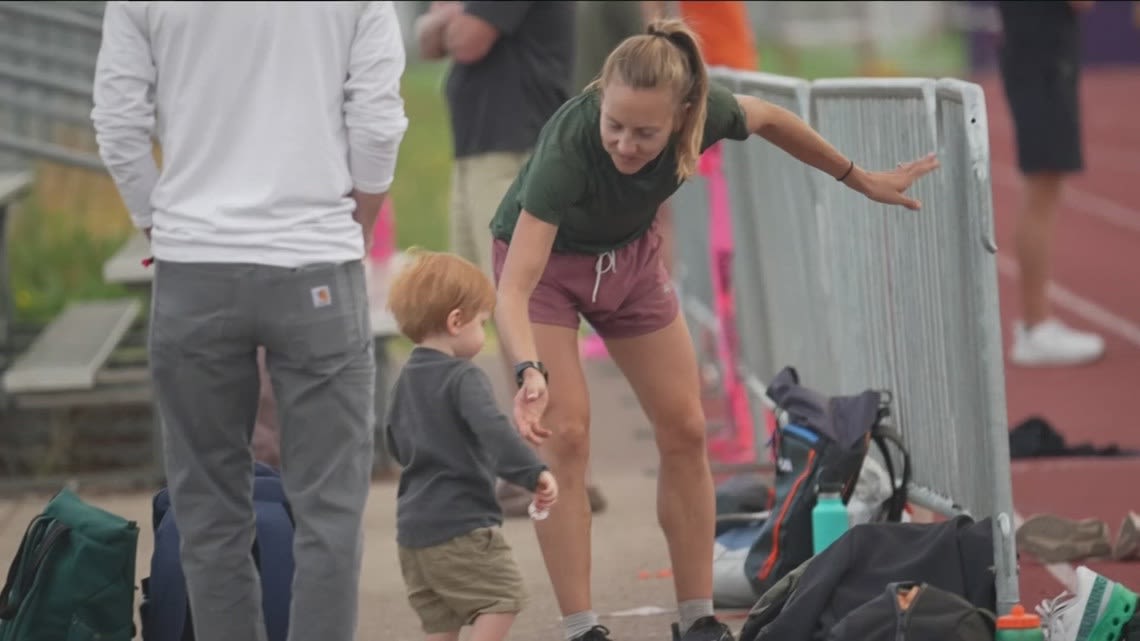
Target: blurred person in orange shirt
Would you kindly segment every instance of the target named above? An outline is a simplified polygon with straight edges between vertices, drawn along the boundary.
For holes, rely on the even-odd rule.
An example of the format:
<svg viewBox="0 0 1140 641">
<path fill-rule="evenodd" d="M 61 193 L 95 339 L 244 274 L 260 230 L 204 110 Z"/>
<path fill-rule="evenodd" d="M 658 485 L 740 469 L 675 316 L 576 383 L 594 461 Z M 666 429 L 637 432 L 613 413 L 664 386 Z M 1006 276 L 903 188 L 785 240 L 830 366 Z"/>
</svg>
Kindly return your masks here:
<svg viewBox="0 0 1140 641">
<path fill-rule="evenodd" d="M 756 70 L 758 66 L 758 55 L 746 4 L 742 1 L 683 0 L 675 2 L 658 1 L 644 3 L 650 6 L 653 18 L 668 15 L 681 18 L 697 33 L 706 62 L 709 67 L 721 66 L 742 70 Z"/>
<path fill-rule="evenodd" d="M 758 66 L 758 56 L 746 5 L 743 1 L 689 1 L 678 2 L 681 18 L 695 30 L 701 42 L 707 64 L 711 67 L 721 66 L 743 70 L 755 70 Z"/>
</svg>

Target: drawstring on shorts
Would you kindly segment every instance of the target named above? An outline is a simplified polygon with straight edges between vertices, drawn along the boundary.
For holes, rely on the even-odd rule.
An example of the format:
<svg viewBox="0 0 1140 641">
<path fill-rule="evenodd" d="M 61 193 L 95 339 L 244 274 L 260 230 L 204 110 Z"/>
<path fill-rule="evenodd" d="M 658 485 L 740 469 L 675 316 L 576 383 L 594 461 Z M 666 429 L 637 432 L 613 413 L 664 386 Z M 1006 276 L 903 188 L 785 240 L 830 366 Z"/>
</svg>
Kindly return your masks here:
<svg viewBox="0 0 1140 641">
<path fill-rule="evenodd" d="M 598 255 L 595 267 L 596 277 L 592 297 L 592 303 L 596 303 L 602 275 L 608 272 L 616 273 L 616 252 L 612 250 Z M 609 261 L 608 267 L 606 261 L 607 257 Z"/>
</svg>

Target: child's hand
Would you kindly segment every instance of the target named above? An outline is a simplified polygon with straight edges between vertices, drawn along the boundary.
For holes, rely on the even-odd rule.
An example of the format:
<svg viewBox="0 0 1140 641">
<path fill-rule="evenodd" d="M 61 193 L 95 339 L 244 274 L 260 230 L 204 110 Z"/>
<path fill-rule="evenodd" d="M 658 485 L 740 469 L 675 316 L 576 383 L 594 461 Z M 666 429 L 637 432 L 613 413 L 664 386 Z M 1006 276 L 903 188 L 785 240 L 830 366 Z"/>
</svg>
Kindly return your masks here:
<svg viewBox="0 0 1140 641">
<path fill-rule="evenodd" d="M 539 476 L 534 495 L 534 504 L 537 511 L 547 511 L 556 502 L 558 495 L 558 487 L 554 475 L 549 471 L 543 471 Z"/>
</svg>

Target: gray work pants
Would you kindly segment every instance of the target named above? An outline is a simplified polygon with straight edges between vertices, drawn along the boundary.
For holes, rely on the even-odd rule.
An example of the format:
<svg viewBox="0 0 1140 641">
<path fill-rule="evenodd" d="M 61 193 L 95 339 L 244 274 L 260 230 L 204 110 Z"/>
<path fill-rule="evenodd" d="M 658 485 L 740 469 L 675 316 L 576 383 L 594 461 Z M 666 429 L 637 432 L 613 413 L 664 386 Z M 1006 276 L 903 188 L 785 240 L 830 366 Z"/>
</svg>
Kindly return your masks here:
<svg viewBox="0 0 1140 641">
<path fill-rule="evenodd" d="M 252 499 L 253 460 L 250 443 L 259 401 L 258 345 L 263 345 L 280 417 L 282 480 L 296 520 L 295 561 L 289 636 L 290 641 L 352 641 L 356 630 L 362 542 L 362 515 L 370 487 L 372 461 L 375 366 L 363 267 L 359 261 L 291 269 L 248 264 L 156 263 L 150 327 L 150 360 L 157 405 L 163 428 L 165 466 L 173 510 L 182 540 L 181 554 L 196 638 L 214 641 L 265 641 L 260 582 L 251 553 L 254 530 Z"/>
</svg>

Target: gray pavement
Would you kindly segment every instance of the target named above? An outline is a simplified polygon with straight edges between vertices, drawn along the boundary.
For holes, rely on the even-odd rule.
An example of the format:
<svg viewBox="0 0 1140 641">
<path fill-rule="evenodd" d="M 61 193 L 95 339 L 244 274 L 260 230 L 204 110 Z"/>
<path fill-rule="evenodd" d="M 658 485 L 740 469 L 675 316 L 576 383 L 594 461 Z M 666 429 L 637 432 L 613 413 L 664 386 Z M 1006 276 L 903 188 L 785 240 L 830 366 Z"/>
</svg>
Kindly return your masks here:
<svg viewBox="0 0 1140 641">
<path fill-rule="evenodd" d="M 655 501 L 657 459 L 648 424 L 627 384 L 610 362 L 587 363 L 593 413 L 593 479 L 602 489 L 608 502 L 606 511 L 595 516 L 593 531 L 593 596 L 603 624 L 611 629 L 615 641 L 668 640 L 675 609 L 671 578 L 658 575 L 669 567 L 664 539 L 657 525 Z M 394 541 L 395 482 L 385 481 L 374 484 L 365 519 L 367 541 L 361 583 L 359 640 L 412 641 L 423 637 L 403 591 Z M 559 615 L 529 519 L 508 519 L 503 530 L 514 549 L 531 593 L 531 606 L 520 615 L 510 636 L 513 640 L 560 640 Z M 92 503 L 140 523 L 137 577 L 148 575 L 153 542 L 150 527 L 150 493 L 106 495 L 85 493 L 80 487 L 80 494 Z M 28 522 L 43 508 L 44 495 L 0 500 L 0 570 L 6 570 Z M 497 384 L 505 385 L 492 355 L 484 354 L 480 361 Z M 741 621 L 731 620 L 735 629 Z"/>
</svg>

